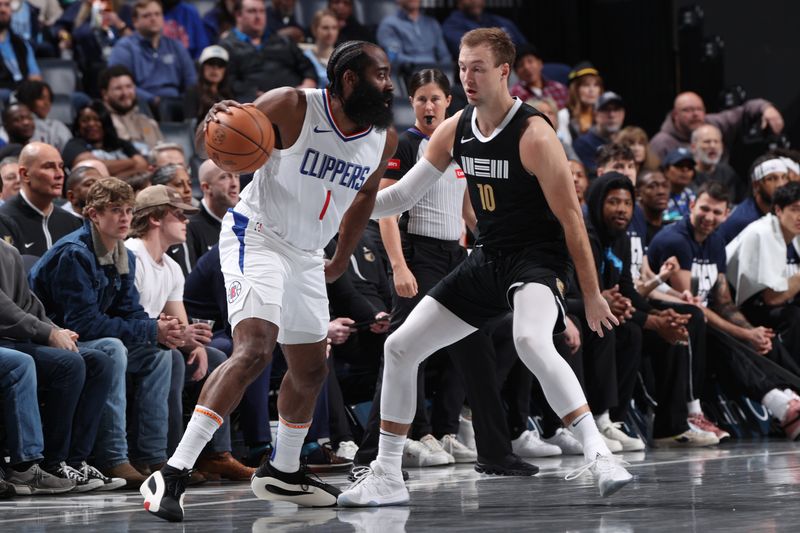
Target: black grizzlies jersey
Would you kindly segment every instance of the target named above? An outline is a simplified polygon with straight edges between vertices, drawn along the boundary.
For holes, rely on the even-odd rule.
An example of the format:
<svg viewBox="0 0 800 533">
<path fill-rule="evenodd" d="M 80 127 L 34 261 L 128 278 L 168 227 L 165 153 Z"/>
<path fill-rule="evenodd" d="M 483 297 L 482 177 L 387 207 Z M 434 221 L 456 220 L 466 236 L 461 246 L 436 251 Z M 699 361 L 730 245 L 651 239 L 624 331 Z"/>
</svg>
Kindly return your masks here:
<svg viewBox="0 0 800 533">
<path fill-rule="evenodd" d="M 471 202 L 477 216 L 480 243 L 489 249 L 506 250 L 516 250 L 532 247 L 545 251 L 557 261 L 569 260 L 562 227 L 550 208 L 536 176 L 526 171 L 521 162 L 519 151 L 519 142 L 529 117 L 538 116 L 546 118 L 532 107 L 515 98 L 515 103 L 504 120 L 489 137 L 484 137 L 478 129 L 475 119 L 475 107 L 470 105 L 464 108 L 456 129 L 452 155 L 466 175 Z"/>
</svg>

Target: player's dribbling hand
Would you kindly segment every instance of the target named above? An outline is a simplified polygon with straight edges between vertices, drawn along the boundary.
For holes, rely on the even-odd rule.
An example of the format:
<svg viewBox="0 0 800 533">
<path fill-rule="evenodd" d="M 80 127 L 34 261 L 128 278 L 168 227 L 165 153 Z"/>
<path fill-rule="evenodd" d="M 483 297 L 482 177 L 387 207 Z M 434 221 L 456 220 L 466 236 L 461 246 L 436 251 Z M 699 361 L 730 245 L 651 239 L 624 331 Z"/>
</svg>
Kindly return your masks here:
<svg viewBox="0 0 800 533">
<path fill-rule="evenodd" d="M 619 325 L 619 321 L 610 310 L 608 303 L 598 291 L 594 295 L 584 298 L 585 316 L 590 329 L 596 333 L 602 338 L 604 334 L 603 326 L 610 331 L 615 325 Z"/>
<path fill-rule="evenodd" d="M 204 131 L 206 130 L 208 123 L 212 121 L 219 122 L 215 115 L 218 113 L 223 113 L 232 114 L 231 107 L 238 107 L 242 108 L 246 105 L 233 100 L 222 100 L 222 101 L 215 103 L 209 110 L 204 120 Z"/>
<path fill-rule="evenodd" d="M 347 263 L 341 263 L 335 262 L 331 260 L 326 259 L 324 264 L 325 278 L 326 283 L 331 283 L 337 280 L 345 271 L 347 267 Z"/>
</svg>

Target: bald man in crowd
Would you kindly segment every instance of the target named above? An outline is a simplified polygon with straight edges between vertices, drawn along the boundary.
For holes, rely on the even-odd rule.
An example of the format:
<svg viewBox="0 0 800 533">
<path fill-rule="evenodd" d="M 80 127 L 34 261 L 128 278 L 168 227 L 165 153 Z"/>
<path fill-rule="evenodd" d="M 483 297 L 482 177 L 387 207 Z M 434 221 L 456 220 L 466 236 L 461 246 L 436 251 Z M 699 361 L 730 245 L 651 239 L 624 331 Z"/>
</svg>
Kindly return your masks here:
<svg viewBox="0 0 800 533">
<path fill-rule="evenodd" d="M 199 176 L 200 186 L 203 193 L 199 212 L 189 218 L 187 242 L 194 252 L 192 255 L 195 262 L 205 253 L 218 243 L 222 218 L 229 208 L 235 207 L 239 199 L 240 185 L 238 174 L 227 172 L 218 167 L 209 158 L 199 167 Z"/>
<path fill-rule="evenodd" d="M 661 160 L 669 153 L 679 147 L 689 147 L 692 132 L 703 124 L 712 124 L 718 127 L 721 132 L 726 153 L 725 160 L 735 139 L 739 134 L 744 123 L 748 120 L 761 120 L 761 129 L 768 127 L 776 134 L 782 133 L 784 125 L 783 117 L 773 104 L 763 99 L 748 100 L 744 104 L 718 113 L 706 114 L 705 104 L 700 96 L 693 92 L 684 92 L 677 95 L 672 109 L 662 125 L 661 130 L 650 140 L 650 147 Z"/>
<path fill-rule="evenodd" d="M 61 197 L 64 184 L 64 165 L 61 155 L 53 146 L 39 142 L 30 142 L 22 150 L 19 157 L 19 172 L 21 191 L 0 206 L 0 213 L 12 218 L 20 229 L 20 240 L 14 244 L 22 255 L 42 256 L 57 240 L 82 226 L 81 221 L 53 203 L 55 199 Z"/>
</svg>

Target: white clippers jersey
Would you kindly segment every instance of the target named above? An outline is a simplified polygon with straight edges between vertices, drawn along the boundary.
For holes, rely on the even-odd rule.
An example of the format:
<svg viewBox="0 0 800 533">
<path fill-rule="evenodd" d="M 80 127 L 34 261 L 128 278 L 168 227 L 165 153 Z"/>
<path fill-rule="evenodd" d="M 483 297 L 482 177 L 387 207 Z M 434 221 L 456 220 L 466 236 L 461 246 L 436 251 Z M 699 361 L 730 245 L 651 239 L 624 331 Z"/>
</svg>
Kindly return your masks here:
<svg viewBox="0 0 800 533">
<path fill-rule="evenodd" d="M 307 109 L 300 135 L 292 147 L 282 150 L 275 149 L 266 164 L 256 171 L 253 181 L 242 191 L 240 201 L 235 209 L 260 222 L 289 244 L 302 250 L 315 251 L 324 247 L 337 232 L 343 215 L 370 174 L 378 168 L 384 148 L 387 133 L 371 127 L 366 130 L 349 135 L 342 134 L 330 113 L 330 97 L 325 89 L 305 89 Z"/>
</svg>

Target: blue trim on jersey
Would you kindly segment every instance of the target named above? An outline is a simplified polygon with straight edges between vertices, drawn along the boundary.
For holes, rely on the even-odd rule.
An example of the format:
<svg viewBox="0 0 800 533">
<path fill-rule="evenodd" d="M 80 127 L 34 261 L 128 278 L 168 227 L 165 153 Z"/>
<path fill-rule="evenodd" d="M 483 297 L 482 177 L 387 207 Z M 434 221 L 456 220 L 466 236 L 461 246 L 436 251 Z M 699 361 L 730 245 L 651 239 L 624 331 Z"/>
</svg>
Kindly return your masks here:
<svg viewBox="0 0 800 533">
<path fill-rule="evenodd" d="M 366 130 L 362 132 L 358 132 L 349 136 L 343 134 L 336 124 L 330 111 L 328 103 L 329 95 L 327 89 L 323 89 L 323 104 L 328 120 L 334 131 L 342 140 L 346 142 L 359 139 L 371 133 L 373 128 L 371 126 Z"/>
<path fill-rule="evenodd" d="M 240 270 L 243 274 L 244 265 L 245 243 L 245 231 L 249 223 L 249 219 L 242 214 L 237 212 L 232 209 L 228 209 L 232 214 L 234 221 L 232 228 L 233 231 L 240 243 L 239 256 L 239 262 Z"/>
</svg>

